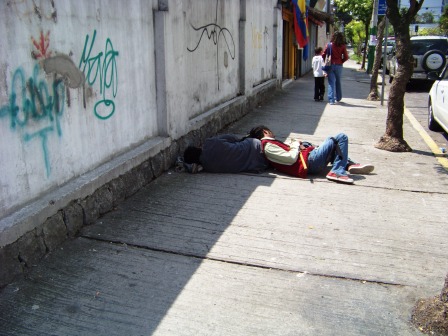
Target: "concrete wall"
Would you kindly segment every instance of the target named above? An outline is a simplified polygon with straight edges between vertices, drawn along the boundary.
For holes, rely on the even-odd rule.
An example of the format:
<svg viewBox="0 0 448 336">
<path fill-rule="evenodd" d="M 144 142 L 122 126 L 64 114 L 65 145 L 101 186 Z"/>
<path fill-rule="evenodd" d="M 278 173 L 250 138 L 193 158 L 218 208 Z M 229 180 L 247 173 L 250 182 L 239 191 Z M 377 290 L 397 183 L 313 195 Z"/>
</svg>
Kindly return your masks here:
<svg viewBox="0 0 448 336">
<path fill-rule="evenodd" d="M 0 82 L 0 132 L 2 136 L 0 147 L 2 158 L 0 217 L 4 217 L 31 200 L 98 166 L 139 143 L 158 134 L 155 89 L 154 60 L 154 38 L 151 1 L 132 1 L 128 3 L 119 0 L 85 1 L 66 1 L 1 1 L 0 6 L 0 28 L 2 32 L 0 52 L 2 78 Z"/>
<path fill-rule="evenodd" d="M 55 1 L 12 0 L 0 2 L 0 27 L 3 33 L 0 37 L 0 147 L 1 155 L 0 194 L 0 286 L 67 238 L 75 235 L 83 225 L 87 225 L 170 167 L 188 144 L 199 143 L 246 113 L 281 85 L 281 11 L 276 0 L 165 0 L 142 1 L 103 0 Z"/>
</svg>

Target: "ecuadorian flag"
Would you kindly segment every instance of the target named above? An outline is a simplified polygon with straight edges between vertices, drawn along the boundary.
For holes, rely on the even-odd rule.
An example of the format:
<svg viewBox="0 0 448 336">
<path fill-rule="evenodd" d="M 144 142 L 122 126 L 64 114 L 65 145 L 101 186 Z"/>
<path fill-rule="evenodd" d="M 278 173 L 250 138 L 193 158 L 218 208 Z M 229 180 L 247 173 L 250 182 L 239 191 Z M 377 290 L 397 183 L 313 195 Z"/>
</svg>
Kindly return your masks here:
<svg viewBox="0 0 448 336">
<path fill-rule="evenodd" d="M 305 0 L 292 0 L 293 5 L 294 9 L 293 11 L 294 17 L 294 28 L 297 41 L 300 47 L 304 49 L 303 52 L 303 58 L 305 61 L 308 57 L 308 18 Z"/>
</svg>

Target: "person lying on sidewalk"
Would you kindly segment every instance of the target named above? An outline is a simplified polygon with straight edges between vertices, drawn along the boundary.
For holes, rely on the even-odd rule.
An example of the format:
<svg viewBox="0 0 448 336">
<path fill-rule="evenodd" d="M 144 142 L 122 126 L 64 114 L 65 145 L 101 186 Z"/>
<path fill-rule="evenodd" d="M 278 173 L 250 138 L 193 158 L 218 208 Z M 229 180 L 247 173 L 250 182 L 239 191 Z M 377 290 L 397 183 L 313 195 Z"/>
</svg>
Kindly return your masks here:
<svg viewBox="0 0 448 336">
<path fill-rule="evenodd" d="M 215 173 L 227 173 L 254 172 L 258 173 L 268 168 L 269 164 L 263 153 L 260 140 L 253 138 L 239 138 L 235 135 L 229 134 L 225 134 L 206 139 L 202 147 L 198 147 L 190 146 L 185 149 L 184 154 L 183 162 L 193 167 L 189 171 L 193 173 L 197 172 L 197 165 L 201 165 L 204 171 Z"/>
<path fill-rule="evenodd" d="M 308 143 L 304 143 L 297 141 L 289 145 L 283 142 L 276 140 L 274 135 L 270 129 L 262 125 L 252 128 L 248 136 L 261 140 L 263 150 L 265 155 L 272 167 L 279 171 L 288 175 L 304 178 L 309 174 L 317 174 L 323 172 L 329 163 L 332 162 L 332 167 L 326 178 L 332 181 L 350 184 L 354 184 L 354 180 L 346 173 L 353 174 L 366 174 L 370 173 L 374 170 L 374 166 L 370 164 L 361 164 L 351 161 L 348 157 L 348 137 L 344 133 L 340 133 L 333 137 L 328 137 L 320 146 L 315 147 Z"/>
</svg>

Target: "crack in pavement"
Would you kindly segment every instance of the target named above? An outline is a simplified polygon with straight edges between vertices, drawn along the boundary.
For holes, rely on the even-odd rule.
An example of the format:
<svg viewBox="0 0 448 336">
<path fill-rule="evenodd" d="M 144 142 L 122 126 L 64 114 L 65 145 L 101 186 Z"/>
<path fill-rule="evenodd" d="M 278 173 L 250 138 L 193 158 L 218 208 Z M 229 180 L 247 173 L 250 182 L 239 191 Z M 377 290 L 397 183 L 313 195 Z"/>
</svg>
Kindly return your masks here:
<svg viewBox="0 0 448 336">
<path fill-rule="evenodd" d="M 155 248 L 137 244 L 130 244 L 120 241 L 82 235 L 80 237 L 87 239 L 110 244 L 129 247 L 151 251 L 164 253 L 203 260 L 206 260 L 231 264 L 241 266 L 251 267 L 260 269 L 269 270 L 315 276 L 324 278 L 344 280 L 371 284 L 375 284 L 385 286 L 404 287 L 409 285 L 385 281 L 364 279 L 362 278 L 350 277 L 338 275 L 330 274 L 315 273 L 304 271 L 269 266 L 232 260 L 228 260 L 208 257 L 189 253 L 181 253 L 165 249 Z"/>
</svg>

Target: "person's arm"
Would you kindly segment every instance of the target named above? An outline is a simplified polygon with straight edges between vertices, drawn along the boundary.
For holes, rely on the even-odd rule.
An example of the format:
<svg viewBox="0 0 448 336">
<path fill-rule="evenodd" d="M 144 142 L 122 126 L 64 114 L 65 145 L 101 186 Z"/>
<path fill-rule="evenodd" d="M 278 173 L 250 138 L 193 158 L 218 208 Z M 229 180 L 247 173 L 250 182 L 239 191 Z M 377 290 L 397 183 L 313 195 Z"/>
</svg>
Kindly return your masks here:
<svg viewBox="0 0 448 336">
<path fill-rule="evenodd" d="M 321 56 L 322 56 L 323 61 L 325 61 L 327 54 L 328 44 L 327 44 L 324 51 L 323 52 Z"/>
<path fill-rule="evenodd" d="M 290 151 L 287 151 L 280 147 L 272 143 L 267 143 L 265 146 L 264 151 L 267 158 L 271 161 L 281 164 L 287 165 L 291 165 L 295 163 L 298 159 L 299 151 L 297 147 L 291 147 Z"/>
<path fill-rule="evenodd" d="M 299 139 L 288 139 L 284 142 L 287 144 L 292 148 L 297 148 L 298 150 L 298 151 L 306 149 L 306 148 L 303 144 L 302 145 L 303 141 Z"/>
</svg>

